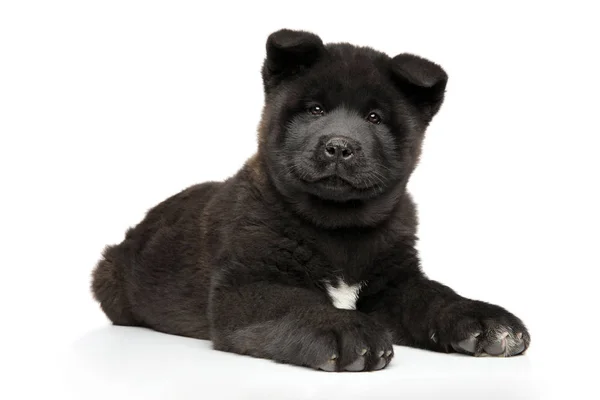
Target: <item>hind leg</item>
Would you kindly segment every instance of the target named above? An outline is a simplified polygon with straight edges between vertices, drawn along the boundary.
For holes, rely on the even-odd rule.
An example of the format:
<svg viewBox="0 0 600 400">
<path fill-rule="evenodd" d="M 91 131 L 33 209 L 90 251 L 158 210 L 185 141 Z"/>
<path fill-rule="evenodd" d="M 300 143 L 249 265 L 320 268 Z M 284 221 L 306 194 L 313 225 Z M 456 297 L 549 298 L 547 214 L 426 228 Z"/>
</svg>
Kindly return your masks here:
<svg viewBox="0 0 600 400">
<path fill-rule="evenodd" d="M 104 252 L 103 259 L 99 261 L 92 275 L 92 291 L 95 298 L 100 304 L 102 309 L 109 319 L 116 325 L 134 326 L 139 324 L 134 316 L 125 291 L 125 283 L 123 271 L 124 266 L 119 263 L 112 257 L 116 247 L 108 246 Z"/>
</svg>

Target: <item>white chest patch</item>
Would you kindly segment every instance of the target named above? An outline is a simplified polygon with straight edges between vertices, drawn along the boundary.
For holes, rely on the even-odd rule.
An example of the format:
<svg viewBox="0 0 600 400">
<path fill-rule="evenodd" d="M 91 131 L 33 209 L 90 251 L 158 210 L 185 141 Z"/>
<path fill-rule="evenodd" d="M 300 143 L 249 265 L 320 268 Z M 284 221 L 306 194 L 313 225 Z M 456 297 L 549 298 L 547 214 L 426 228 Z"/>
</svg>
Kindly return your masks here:
<svg viewBox="0 0 600 400">
<path fill-rule="evenodd" d="M 334 306 L 339 309 L 356 310 L 356 303 L 360 290 L 363 285 L 362 283 L 357 284 L 349 286 L 344 281 L 340 279 L 336 288 L 329 283 L 326 284 L 327 292 Z"/>
</svg>

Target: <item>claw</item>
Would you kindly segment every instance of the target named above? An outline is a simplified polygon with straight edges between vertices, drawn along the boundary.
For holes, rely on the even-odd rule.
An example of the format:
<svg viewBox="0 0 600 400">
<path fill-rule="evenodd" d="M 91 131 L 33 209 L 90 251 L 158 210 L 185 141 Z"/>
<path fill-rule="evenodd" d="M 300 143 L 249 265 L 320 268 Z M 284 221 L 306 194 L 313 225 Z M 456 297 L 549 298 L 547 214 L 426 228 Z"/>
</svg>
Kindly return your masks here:
<svg viewBox="0 0 600 400">
<path fill-rule="evenodd" d="M 430 339 L 435 343 L 437 343 L 437 337 L 436 332 L 432 332 L 430 335 Z"/>
</svg>

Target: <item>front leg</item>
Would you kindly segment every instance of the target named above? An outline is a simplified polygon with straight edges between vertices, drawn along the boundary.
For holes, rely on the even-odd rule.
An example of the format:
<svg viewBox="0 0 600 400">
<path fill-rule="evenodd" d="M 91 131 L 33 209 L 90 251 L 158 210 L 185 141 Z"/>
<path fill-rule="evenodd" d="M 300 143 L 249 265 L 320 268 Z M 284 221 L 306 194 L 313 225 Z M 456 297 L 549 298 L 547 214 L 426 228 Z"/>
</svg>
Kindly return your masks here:
<svg viewBox="0 0 600 400">
<path fill-rule="evenodd" d="M 443 352 L 456 352 L 478 356 L 512 356 L 521 354 L 529 347 L 530 335 L 521 320 L 500 306 L 465 298 L 455 293 L 452 289 L 437 282 L 428 279 L 420 272 L 418 264 L 407 265 L 405 260 L 394 268 L 402 268 L 394 274 L 395 279 L 379 285 L 380 290 L 368 293 L 359 301 L 359 309 L 374 316 L 392 328 L 394 335 L 394 343 Z"/>
<path fill-rule="evenodd" d="M 280 362 L 306 366 L 327 371 L 371 371 L 385 368 L 393 356 L 391 332 L 373 318 L 353 310 L 340 310 L 333 307 L 327 297 L 318 290 L 265 282 L 240 284 L 219 284 L 212 289 L 210 302 L 211 338 L 215 349 L 271 359 Z"/>
</svg>

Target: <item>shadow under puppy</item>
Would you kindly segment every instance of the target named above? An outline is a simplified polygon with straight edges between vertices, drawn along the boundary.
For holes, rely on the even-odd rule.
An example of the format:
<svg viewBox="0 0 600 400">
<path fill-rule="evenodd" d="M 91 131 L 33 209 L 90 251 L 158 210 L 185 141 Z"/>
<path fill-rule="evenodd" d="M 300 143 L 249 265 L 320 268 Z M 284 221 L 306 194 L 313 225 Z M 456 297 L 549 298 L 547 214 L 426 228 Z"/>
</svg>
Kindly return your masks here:
<svg viewBox="0 0 600 400">
<path fill-rule="evenodd" d="M 417 221 L 414 203 L 406 191 L 406 184 L 417 163 L 425 130 L 443 102 L 447 76 L 441 66 L 419 57 L 404 53 L 392 58 L 370 48 L 341 44 L 324 44 L 318 36 L 304 31 L 281 30 L 269 35 L 262 73 L 266 100 L 260 126 L 258 151 L 235 176 L 223 182 L 209 182 L 190 187 L 153 208 L 139 225 L 127 231 L 123 243 L 107 247 L 93 274 L 92 291 L 106 314 L 117 325 L 143 326 L 167 333 L 211 340 L 217 349 L 330 371 L 367 371 L 385 368 L 393 357 L 392 343 L 443 352 L 457 352 L 474 355 L 509 356 L 523 353 L 531 339 L 521 320 L 499 306 L 461 297 L 448 287 L 428 279 L 421 270 L 415 245 Z"/>
</svg>

